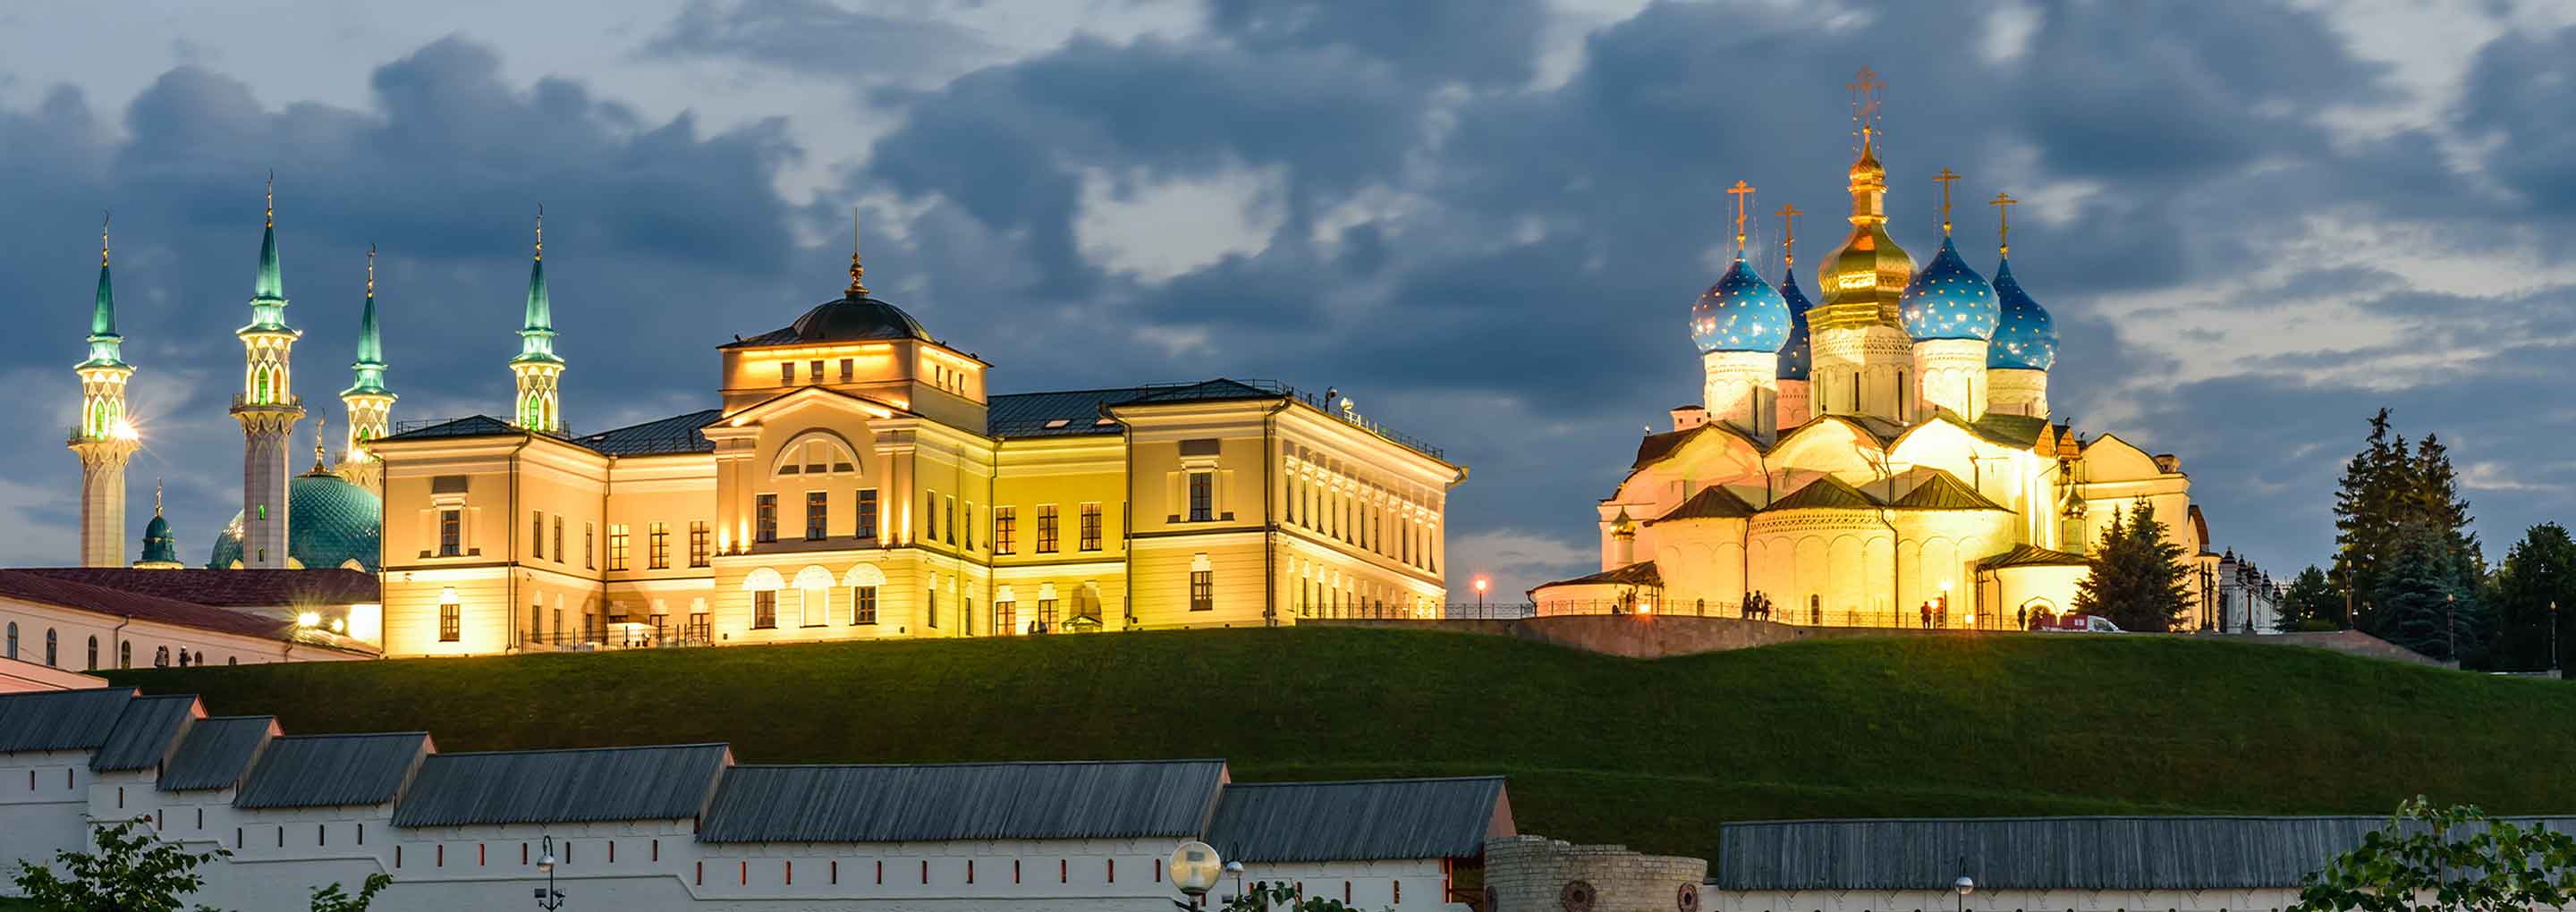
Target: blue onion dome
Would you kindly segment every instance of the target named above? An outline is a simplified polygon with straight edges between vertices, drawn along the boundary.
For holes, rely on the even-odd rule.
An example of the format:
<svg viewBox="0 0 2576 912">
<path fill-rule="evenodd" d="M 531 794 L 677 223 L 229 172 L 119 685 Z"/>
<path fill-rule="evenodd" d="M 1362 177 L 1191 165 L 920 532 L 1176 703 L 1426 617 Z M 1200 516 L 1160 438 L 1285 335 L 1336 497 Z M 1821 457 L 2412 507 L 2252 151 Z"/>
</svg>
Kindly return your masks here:
<svg viewBox="0 0 2576 912">
<path fill-rule="evenodd" d="M 1988 353 L 1988 367 L 1992 369 L 2025 369 L 2047 371 L 2053 367 L 2058 341 L 2051 316 L 2023 290 L 2011 273 L 2008 259 L 2000 262 L 1992 284 L 2000 305 L 2000 321 L 1991 338 Z"/>
<path fill-rule="evenodd" d="M 1809 380 L 1811 357 L 1808 311 L 1811 305 L 1798 286 L 1794 269 L 1785 270 L 1781 292 L 1790 312 L 1790 327 L 1785 343 L 1779 352 L 1776 378 L 1782 380 Z"/>
<path fill-rule="evenodd" d="M 1938 255 L 1909 282 L 1900 299 L 1900 315 L 1905 329 L 1915 340 L 1952 339 L 1988 339 L 1994 334 L 2000 315 L 1993 287 L 1958 255 L 1952 243 L 1946 237 Z"/>
<path fill-rule="evenodd" d="M 1790 308 L 1781 294 L 1756 274 L 1740 256 L 1722 278 L 1701 295 L 1692 308 L 1691 325 L 1693 340 L 1701 351 L 1777 352 L 1788 338 L 1791 322 Z"/>
<path fill-rule="evenodd" d="M 368 573 L 378 570 L 381 538 L 382 504 L 375 492 L 326 472 L 308 472 L 289 481 L 289 556 L 294 563 L 310 569 L 339 567 L 351 561 Z M 215 539 L 209 566 L 220 570 L 242 560 L 243 517 L 239 512 Z"/>
</svg>

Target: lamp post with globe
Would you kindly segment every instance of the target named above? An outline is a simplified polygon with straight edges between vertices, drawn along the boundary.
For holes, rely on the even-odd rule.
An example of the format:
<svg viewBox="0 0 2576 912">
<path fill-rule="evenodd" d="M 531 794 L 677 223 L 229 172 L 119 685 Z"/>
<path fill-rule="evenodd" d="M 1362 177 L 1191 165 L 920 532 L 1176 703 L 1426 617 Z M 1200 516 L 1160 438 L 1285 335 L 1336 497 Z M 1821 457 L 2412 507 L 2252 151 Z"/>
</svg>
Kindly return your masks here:
<svg viewBox="0 0 2576 912">
<path fill-rule="evenodd" d="M 1174 900 L 1175 907 L 1193 912 L 1203 909 L 1206 894 L 1216 887 L 1225 868 L 1214 848 L 1203 842 L 1193 840 L 1183 843 L 1175 849 L 1168 865 L 1174 883 L 1188 901 Z"/>
<path fill-rule="evenodd" d="M 1477 596 L 1478 617 L 1485 617 L 1486 601 L 1486 593 L 1489 586 L 1489 580 L 1481 575 L 1473 579 L 1473 587 Z"/>
<path fill-rule="evenodd" d="M 555 887 L 556 856 L 553 852 L 550 834 L 544 837 L 537 869 L 546 876 L 546 885 L 535 889 L 534 895 L 540 908 L 552 912 L 561 908 L 566 895 Z"/>
<path fill-rule="evenodd" d="M 1960 912 L 1964 912 L 1965 897 L 1975 890 L 1975 882 L 1971 877 L 1963 873 L 1955 880 L 1953 885 L 1957 898 L 1957 908 Z"/>
</svg>

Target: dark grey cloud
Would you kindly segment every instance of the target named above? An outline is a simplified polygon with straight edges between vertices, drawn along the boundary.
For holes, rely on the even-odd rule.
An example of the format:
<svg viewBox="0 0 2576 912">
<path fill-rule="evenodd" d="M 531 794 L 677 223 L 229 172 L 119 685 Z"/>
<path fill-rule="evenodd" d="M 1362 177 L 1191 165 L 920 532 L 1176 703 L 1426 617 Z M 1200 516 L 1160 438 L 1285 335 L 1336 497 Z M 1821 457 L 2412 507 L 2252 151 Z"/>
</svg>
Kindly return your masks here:
<svg viewBox="0 0 2576 912">
<path fill-rule="evenodd" d="M 1325 0 L 1213 0 L 1208 18 L 1216 31 L 1250 48 L 1265 51 L 1296 51 L 1324 47 L 1345 47 L 1392 64 L 1415 79 L 1432 82 L 1451 80 L 1480 85 L 1518 85 L 1533 78 L 1547 12 L 1538 0 L 1428 0 L 1391 4 L 1332 2 Z"/>
<path fill-rule="evenodd" d="M 952 73 L 963 62 L 995 58 L 999 52 L 974 29 L 929 17 L 851 9 L 825 0 L 691 0 L 680 14 L 644 46 L 646 55 L 675 59 L 726 59 L 814 75 L 895 80 Z"/>
</svg>

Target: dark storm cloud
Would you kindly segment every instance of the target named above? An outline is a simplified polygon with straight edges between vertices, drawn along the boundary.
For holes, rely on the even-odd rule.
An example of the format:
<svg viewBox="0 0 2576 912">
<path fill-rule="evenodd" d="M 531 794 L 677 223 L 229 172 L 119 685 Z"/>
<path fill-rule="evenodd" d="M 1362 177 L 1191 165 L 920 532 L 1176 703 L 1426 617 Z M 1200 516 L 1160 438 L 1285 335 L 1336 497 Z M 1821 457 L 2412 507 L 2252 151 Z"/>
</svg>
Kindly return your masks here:
<svg viewBox="0 0 2576 912">
<path fill-rule="evenodd" d="M 1391 63 L 1418 80 L 1433 82 L 1452 80 L 1485 85 L 1518 85 L 1534 76 L 1538 41 L 1547 13 L 1538 0 L 1420 0 L 1391 4 L 1324 2 L 1320 0 L 1212 0 L 1208 19 L 1218 32 L 1250 48 L 1267 51 L 1346 47 Z"/>
<path fill-rule="evenodd" d="M 645 54 L 667 58 L 724 58 L 816 75 L 896 79 L 924 72 L 948 73 L 963 60 L 989 59 L 998 52 L 972 29 L 934 19 L 847 9 L 823 0 L 744 0 L 730 4 L 711 0 L 692 0 L 674 20 L 645 46 Z"/>
<path fill-rule="evenodd" d="M 2576 127 L 2563 114 L 2576 106 L 2576 27 L 2539 34 L 2508 32 L 2478 52 L 2459 119 L 2462 127 L 2495 141 L 2485 156 L 2486 170 L 2534 209 L 2563 217 L 2576 209 L 2576 157 L 2568 153 L 2576 144 Z"/>
</svg>

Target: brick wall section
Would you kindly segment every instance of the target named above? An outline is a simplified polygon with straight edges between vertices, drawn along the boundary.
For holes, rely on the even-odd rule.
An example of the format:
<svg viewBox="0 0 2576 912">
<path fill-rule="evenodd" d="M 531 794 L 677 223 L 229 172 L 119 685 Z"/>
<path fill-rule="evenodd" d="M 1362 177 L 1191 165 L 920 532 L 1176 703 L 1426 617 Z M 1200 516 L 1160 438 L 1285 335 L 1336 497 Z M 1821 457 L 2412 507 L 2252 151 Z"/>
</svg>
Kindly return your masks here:
<svg viewBox="0 0 2576 912">
<path fill-rule="evenodd" d="M 1563 912 L 1566 885 L 1579 880 L 1593 888 L 1592 912 L 1680 912 L 1684 887 L 1697 891 L 1707 876 L 1707 863 L 1702 859 L 1639 854 L 1619 845 L 1576 845 L 1539 836 L 1511 836 L 1487 842 L 1485 880 L 1494 902 L 1478 912 Z"/>
<path fill-rule="evenodd" d="M 2029 632 L 1858 627 L 1820 627 L 1686 615 L 1558 615 L 1509 620 L 1481 619 L 1302 619 L 1298 624 L 1450 631 L 1514 637 L 1610 655 L 1646 659 L 1743 649 L 1819 638 L 1909 636 L 2075 636 L 2079 634 Z M 2239 643 L 2319 648 L 2357 656 L 2410 663 L 2441 665 L 2438 661 L 2356 630 L 2315 633 L 2265 634 L 2116 634 L 2120 636 L 2185 636 Z"/>
</svg>

